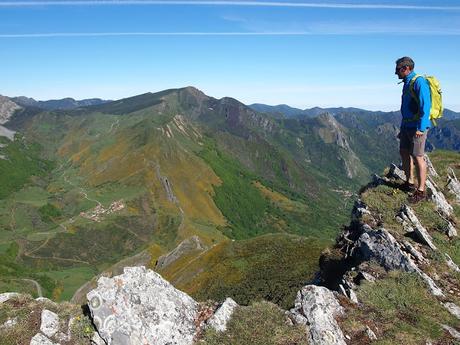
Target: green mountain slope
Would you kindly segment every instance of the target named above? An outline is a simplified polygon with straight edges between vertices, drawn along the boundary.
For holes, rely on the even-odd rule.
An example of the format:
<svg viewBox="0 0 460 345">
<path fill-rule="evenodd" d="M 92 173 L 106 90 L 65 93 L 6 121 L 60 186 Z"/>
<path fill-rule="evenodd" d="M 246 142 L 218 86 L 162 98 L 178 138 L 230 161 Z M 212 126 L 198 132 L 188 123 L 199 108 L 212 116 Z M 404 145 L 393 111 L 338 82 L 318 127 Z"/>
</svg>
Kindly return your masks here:
<svg viewBox="0 0 460 345">
<path fill-rule="evenodd" d="M 190 292 L 195 284 L 209 285 L 221 272 L 190 280 L 184 267 L 191 267 L 198 272 L 213 272 L 212 267 L 225 258 L 215 248 L 236 239 L 235 248 L 245 248 L 243 243 L 264 243 L 267 238 L 282 243 L 293 252 L 302 251 L 306 256 L 296 256 L 282 268 L 287 270 L 317 255 L 318 250 L 332 241 L 348 216 L 353 200 L 351 191 L 366 181 L 371 170 L 389 156 L 383 155 L 368 159 L 369 151 L 363 146 L 357 129 L 347 127 L 329 115 L 308 119 L 277 119 L 258 113 L 232 98 L 214 99 L 191 87 L 149 93 L 121 100 L 74 110 L 38 112 L 27 108 L 15 114 L 8 123 L 38 148 L 34 155 L 50 166 L 5 195 L 0 204 L 0 252 L 6 254 L 2 290 L 7 290 L 15 279 L 26 279 L 32 275 L 46 281 L 45 294 L 56 299 L 67 299 L 92 276 L 106 270 L 112 270 L 124 259 L 150 256 L 149 266 L 154 267 L 159 257 L 171 252 L 182 242 L 197 235 L 201 248 L 183 253 L 161 269 L 164 275 L 175 275 L 175 281 Z M 231 291 L 242 291 L 254 278 L 253 273 L 271 263 L 275 258 L 265 257 L 262 251 L 254 256 L 261 257 L 231 285 Z M 306 269 L 290 276 L 294 286 L 304 282 L 316 266 L 309 264 Z M 308 236 L 312 241 L 290 241 L 291 235 Z M 286 289 L 275 300 L 281 303 L 293 290 Z M 225 255 L 226 266 L 241 257 Z M 239 300 L 248 301 L 255 295 L 249 290 Z M 221 287 L 208 290 L 217 294 L 228 288 Z M 205 253 L 210 253 L 212 260 L 203 260 Z M 378 147 L 369 139 L 368 148 Z"/>
</svg>

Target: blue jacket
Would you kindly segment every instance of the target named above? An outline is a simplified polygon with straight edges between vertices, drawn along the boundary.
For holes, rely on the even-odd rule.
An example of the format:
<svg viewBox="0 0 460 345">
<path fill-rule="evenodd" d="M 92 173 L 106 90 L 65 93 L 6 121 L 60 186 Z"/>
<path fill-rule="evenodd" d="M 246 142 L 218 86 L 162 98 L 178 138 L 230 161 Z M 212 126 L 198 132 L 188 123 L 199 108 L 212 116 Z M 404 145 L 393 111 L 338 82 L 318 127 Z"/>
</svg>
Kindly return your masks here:
<svg viewBox="0 0 460 345">
<path fill-rule="evenodd" d="M 417 78 L 414 83 L 414 90 L 419 100 L 419 106 L 413 97 L 410 90 L 410 80 L 417 74 L 413 71 L 404 78 L 404 83 L 402 96 L 401 109 L 402 119 L 401 128 L 405 128 L 416 129 L 422 132 L 431 127 L 431 122 L 429 118 L 431 105 L 431 98 L 430 89 L 427 80 L 422 77 Z M 420 112 L 419 116 L 416 115 Z"/>
</svg>

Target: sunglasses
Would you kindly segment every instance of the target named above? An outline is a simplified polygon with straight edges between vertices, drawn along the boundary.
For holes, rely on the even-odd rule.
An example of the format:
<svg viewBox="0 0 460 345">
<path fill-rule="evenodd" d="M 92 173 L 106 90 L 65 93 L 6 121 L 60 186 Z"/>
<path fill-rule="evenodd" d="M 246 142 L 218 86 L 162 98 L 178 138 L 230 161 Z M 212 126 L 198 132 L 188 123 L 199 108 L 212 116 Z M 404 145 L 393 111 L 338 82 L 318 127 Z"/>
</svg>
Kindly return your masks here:
<svg viewBox="0 0 460 345">
<path fill-rule="evenodd" d="M 396 72 L 399 72 L 409 66 L 403 65 L 405 66 L 396 67 Z"/>
</svg>

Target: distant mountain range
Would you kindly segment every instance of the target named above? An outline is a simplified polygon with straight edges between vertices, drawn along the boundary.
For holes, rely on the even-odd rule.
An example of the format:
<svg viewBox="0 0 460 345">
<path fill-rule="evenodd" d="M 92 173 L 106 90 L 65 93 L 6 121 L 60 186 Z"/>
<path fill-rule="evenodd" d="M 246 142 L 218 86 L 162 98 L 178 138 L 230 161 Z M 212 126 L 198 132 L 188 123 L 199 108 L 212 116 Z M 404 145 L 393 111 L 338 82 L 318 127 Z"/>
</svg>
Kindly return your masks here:
<svg viewBox="0 0 460 345">
<path fill-rule="evenodd" d="M 272 106 L 270 105 L 255 103 L 248 106 L 259 112 L 267 113 L 271 114 L 276 117 L 288 117 L 307 116 L 314 117 L 323 113 L 327 112 L 333 115 L 340 114 L 358 113 L 367 114 L 384 115 L 392 112 L 374 111 L 370 111 L 362 109 L 350 107 L 345 108 L 341 107 L 335 108 L 324 108 L 316 107 L 308 109 L 301 109 L 288 106 L 284 104 Z M 448 109 L 444 109 L 444 119 L 449 120 L 460 119 L 460 113 L 452 111 Z"/>
<path fill-rule="evenodd" d="M 12 101 L 21 106 L 26 107 L 36 107 L 41 109 L 52 110 L 56 110 L 60 109 L 62 110 L 75 109 L 75 108 L 101 104 L 106 103 L 111 101 L 96 98 L 90 99 L 76 100 L 72 98 L 66 98 L 55 100 L 37 101 L 34 99 L 23 96 L 10 98 Z"/>
</svg>

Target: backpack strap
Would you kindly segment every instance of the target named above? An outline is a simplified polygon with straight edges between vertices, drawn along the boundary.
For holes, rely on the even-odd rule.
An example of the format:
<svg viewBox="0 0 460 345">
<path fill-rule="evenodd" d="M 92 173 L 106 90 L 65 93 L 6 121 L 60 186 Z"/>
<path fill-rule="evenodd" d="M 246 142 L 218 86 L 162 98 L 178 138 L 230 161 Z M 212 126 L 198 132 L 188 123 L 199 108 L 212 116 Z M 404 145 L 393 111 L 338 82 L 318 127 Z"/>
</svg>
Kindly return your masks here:
<svg viewBox="0 0 460 345">
<path fill-rule="evenodd" d="M 409 86 L 409 88 L 411 95 L 415 101 L 419 104 L 419 100 L 415 92 L 414 84 L 417 78 L 422 77 L 420 74 L 416 74 L 411 80 Z"/>
<path fill-rule="evenodd" d="M 417 78 L 422 77 L 422 75 L 418 74 L 417 74 L 410 80 L 409 87 L 409 91 L 412 97 L 417 104 L 418 108 L 418 110 L 416 114 L 414 114 L 414 117 L 409 119 L 405 119 L 402 121 L 407 122 L 411 122 L 419 120 L 420 116 L 420 106 L 418 97 L 415 92 L 414 84 Z"/>
</svg>

